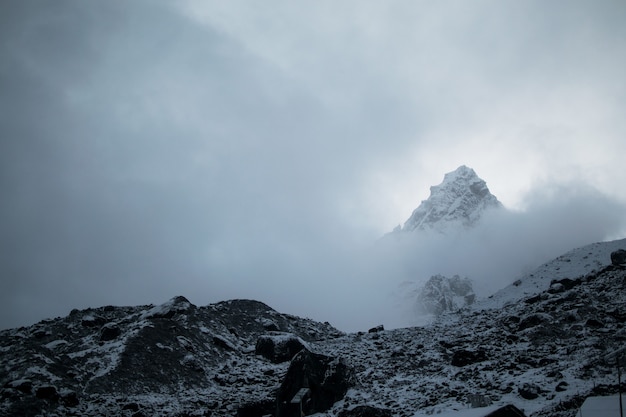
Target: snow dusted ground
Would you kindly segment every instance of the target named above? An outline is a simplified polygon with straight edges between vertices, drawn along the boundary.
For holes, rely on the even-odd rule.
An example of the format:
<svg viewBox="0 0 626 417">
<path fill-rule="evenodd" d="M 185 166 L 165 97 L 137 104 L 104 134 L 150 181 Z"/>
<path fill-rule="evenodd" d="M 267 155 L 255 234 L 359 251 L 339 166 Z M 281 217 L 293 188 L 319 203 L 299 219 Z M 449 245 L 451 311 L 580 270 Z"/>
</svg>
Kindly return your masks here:
<svg viewBox="0 0 626 417">
<path fill-rule="evenodd" d="M 595 243 L 574 249 L 542 265 L 530 273 L 521 277 L 511 284 L 487 298 L 474 305 L 474 309 L 482 309 L 499 308 L 509 303 L 513 303 L 525 297 L 534 295 L 549 289 L 551 281 L 567 278 L 572 279 L 577 278 L 598 270 L 610 263 L 610 254 L 616 250 L 626 248 L 626 239 Z"/>
<path fill-rule="evenodd" d="M 415 417 L 427 415 L 466 417 L 479 416 L 510 403 L 534 417 L 574 415 L 586 396 L 617 393 L 615 366 L 605 358 L 626 344 L 626 268 L 610 265 L 610 252 L 626 246 L 626 240 L 596 244 L 573 250 L 546 264 L 476 306 L 445 314 L 423 326 L 344 335 L 328 324 L 279 313 L 258 301 L 234 300 L 197 308 L 181 296 L 159 306 L 107 307 L 72 312 L 67 317 L 41 321 L 34 326 L 0 331 L 0 415 L 163 416 L 232 416 L 247 410 L 245 416 L 265 415 L 274 408 L 275 396 L 289 368 L 289 361 L 276 362 L 256 350 L 259 340 L 298 341 L 314 352 L 336 357 L 354 371 L 354 381 L 344 398 L 318 416 L 334 416 L 363 404 L 389 410 L 397 417 Z M 471 396 L 482 396 L 491 407 L 467 409 Z"/>
<path fill-rule="evenodd" d="M 513 404 L 530 415 L 543 416 L 573 415 L 584 398 L 592 392 L 601 393 L 616 391 L 617 372 L 604 358 L 607 354 L 626 344 L 626 273 L 623 268 L 610 266 L 610 253 L 626 246 L 626 239 L 617 241 L 597 243 L 573 250 L 543 265 L 527 276 L 471 309 L 443 315 L 430 324 L 420 327 L 392 330 L 374 334 L 350 335 L 325 343 L 317 348 L 324 353 L 343 357 L 358 370 L 360 385 L 350 391 L 343 402 L 327 415 L 332 415 L 342 408 L 362 404 L 368 404 L 392 410 L 400 416 L 443 415 L 460 416 L 484 415 L 481 411 L 467 410 L 468 396 L 474 394 L 484 395 L 492 400 L 495 406 Z"/>
</svg>

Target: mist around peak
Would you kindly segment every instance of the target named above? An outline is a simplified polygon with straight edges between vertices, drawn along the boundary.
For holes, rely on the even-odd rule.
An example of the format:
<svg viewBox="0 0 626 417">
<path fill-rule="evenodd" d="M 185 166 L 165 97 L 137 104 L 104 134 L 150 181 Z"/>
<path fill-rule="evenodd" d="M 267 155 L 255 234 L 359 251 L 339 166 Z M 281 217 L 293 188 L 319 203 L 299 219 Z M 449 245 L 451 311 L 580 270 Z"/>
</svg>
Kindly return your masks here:
<svg viewBox="0 0 626 417">
<path fill-rule="evenodd" d="M 527 205 L 524 210 L 488 210 L 473 228 L 448 229 L 445 234 L 433 230 L 408 233 L 392 233 L 385 236 L 377 246 L 379 250 L 377 261 L 383 275 L 397 278 L 395 294 L 391 297 L 396 302 L 390 309 L 398 313 L 390 319 L 399 321 L 388 325 L 401 327 L 418 324 L 424 321 L 415 305 L 416 292 L 433 276 L 440 275 L 448 277 L 459 275 L 471 279 L 477 297 L 485 297 L 512 283 L 515 279 L 571 249 L 592 243 L 624 236 L 625 226 L 624 205 L 589 187 L 569 184 L 542 188 L 526 196 Z M 611 262 L 607 257 L 606 264 Z"/>
</svg>

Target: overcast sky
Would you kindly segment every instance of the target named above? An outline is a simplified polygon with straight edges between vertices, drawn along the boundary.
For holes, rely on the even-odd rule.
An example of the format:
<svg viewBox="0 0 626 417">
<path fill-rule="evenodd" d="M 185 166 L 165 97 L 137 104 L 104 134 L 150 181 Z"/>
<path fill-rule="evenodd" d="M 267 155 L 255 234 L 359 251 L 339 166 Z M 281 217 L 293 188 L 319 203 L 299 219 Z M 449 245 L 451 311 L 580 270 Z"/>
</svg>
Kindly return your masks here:
<svg viewBox="0 0 626 417">
<path fill-rule="evenodd" d="M 419 272 L 498 275 L 503 286 L 518 269 L 595 240 L 623 237 L 626 196 L 626 3 L 622 1 L 314 1 L 35 1 L 0 1 L 0 328 L 31 324 L 43 318 L 66 315 L 72 308 L 160 303 L 180 293 L 199 305 L 231 298 L 256 298 L 281 311 L 327 321 L 349 331 L 378 319 L 371 307 L 390 282 L 402 280 L 411 268 L 389 268 L 389 260 L 372 264 L 372 246 L 378 237 L 404 222 L 444 174 L 463 164 L 473 167 L 503 204 L 517 214 L 496 233 L 505 271 L 478 271 L 474 262 L 430 265 Z"/>
</svg>

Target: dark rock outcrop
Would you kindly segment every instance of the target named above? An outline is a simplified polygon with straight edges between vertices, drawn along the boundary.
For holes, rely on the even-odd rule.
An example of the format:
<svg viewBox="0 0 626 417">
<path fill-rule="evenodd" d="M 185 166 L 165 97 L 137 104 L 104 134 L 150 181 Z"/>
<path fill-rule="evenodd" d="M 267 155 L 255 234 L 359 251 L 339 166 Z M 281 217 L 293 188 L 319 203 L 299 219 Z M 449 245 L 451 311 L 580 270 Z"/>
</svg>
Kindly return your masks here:
<svg viewBox="0 0 626 417">
<path fill-rule="evenodd" d="M 369 333 L 375 333 L 379 332 L 384 331 L 384 325 L 379 325 L 369 329 L 368 332 Z"/>
<path fill-rule="evenodd" d="M 524 383 L 521 387 L 518 388 L 518 392 L 521 397 L 528 400 L 532 400 L 538 398 L 541 393 L 541 389 L 538 385 L 528 383 Z"/>
<path fill-rule="evenodd" d="M 626 250 L 622 249 L 620 249 L 611 253 L 610 258 L 611 256 L 611 261 L 613 265 L 626 265 Z"/>
<path fill-rule="evenodd" d="M 417 306 L 421 313 L 439 315 L 447 311 L 453 311 L 466 306 L 473 304 L 475 300 L 475 296 L 471 282 L 468 278 L 462 278 L 457 275 L 450 278 L 440 275 L 436 275 L 431 277 L 420 291 L 417 300 Z"/>
<path fill-rule="evenodd" d="M 302 405 L 304 414 L 309 414 L 326 411 L 331 408 L 333 404 L 344 397 L 349 387 L 353 385 L 353 370 L 349 368 L 339 359 L 311 352 L 305 349 L 296 355 L 292 360 L 286 375 L 278 391 L 277 397 L 278 417 L 292 415 L 295 405 L 290 403 L 301 388 L 307 388 L 311 391 L 307 401 Z"/>
<path fill-rule="evenodd" d="M 100 341 L 108 341 L 116 339 L 117 337 L 121 335 L 121 330 L 119 326 L 115 323 L 107 323 L 101 328 L 100 335 Z"/>
<path fill-rule="evenodd" d="M 270 334 L 260 336 L 256 344 L 255 353 L 264 357 L 274 363 L 282 363 L 290 360 L 299 352 L 305 348 L 305 342 L 293 334 L 287 333 L 274 332 Z"/>
<path fill-rule="evenodd" d="M 57 401 L 59 399 L 59 395 L 57 390 L 56 387 L 52 386 L 44 386 L 37 388 L 35 395 L 37 398 L 42 399 L 53 401 Z"/>
<path fill-rule="evenodd" d="M 488 359 L 487 354 L 484 350 L 470 351 L 472 350 L 459 350 L 453 353 L 451 365 L 461 367 L 471 364 L 475 363 L 482 362 Z"/>
</svg>

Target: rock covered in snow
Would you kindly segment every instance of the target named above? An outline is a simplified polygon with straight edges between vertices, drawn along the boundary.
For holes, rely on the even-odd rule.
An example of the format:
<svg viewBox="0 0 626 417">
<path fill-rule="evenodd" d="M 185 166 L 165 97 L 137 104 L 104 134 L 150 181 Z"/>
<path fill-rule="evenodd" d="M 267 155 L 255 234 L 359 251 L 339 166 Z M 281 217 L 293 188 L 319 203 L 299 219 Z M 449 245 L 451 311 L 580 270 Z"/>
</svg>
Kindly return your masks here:
<svg viewBox="0 0 626 417">
<path fill-rule="evenodd" d="M 484 180 L 478 177 L 473 169 L 463 165 L 452 172 L 445 174 L 443 182 L 430 188 L 430 195 L 428 199 L 423 201 L 413 212 L 400 231 L 434 230 L 440 232 L 444 232 L 451 227 L 455 228 L 459 226 L 466 227 L 473 227 L 488 209 L 499 209 L 503 207 L 496 197 L 490 192 Z"/>
<path fill-rule="evenodd" d="M 315 353 L 305 349 L 294 357 L 277 394 L 278 417 L 296 415 L 293 411 L 297 411 L 301 404 L 296 404 L 292 401 L 298 392 L 303 389 L 308 392 L 302 402 L 303 411 L 305 415 L 326 411 L 332 407 L 334 403 L 342 399 L 348 390 L 354 383 L 353 370 L 338 358 Z"/>
<path fill-rule="evenodd" d="M 300 338 L 293 334 L 280 332 L 270 332 L 269 334 L 263 335 L 258 338 L 255 348 L 255 353 L 262 356 L 275 363 L 279 363 L 289 361 L 299 352 L 306 347 L 307 344 Z"/>
<path fill-rule="evenodd" d="M 419 312 L 428 314 L 439 315 L 448 311 L 454 311 L 473 304 L 475 300 L 475 294 L 473 290 L 471 281 L 467 278 L 462 278 L 457 275 L 450 278 L 440 275 L 436 275 L 431 277 L 419 291 L 417 298 L 417 306 Z"/>
</svg>

